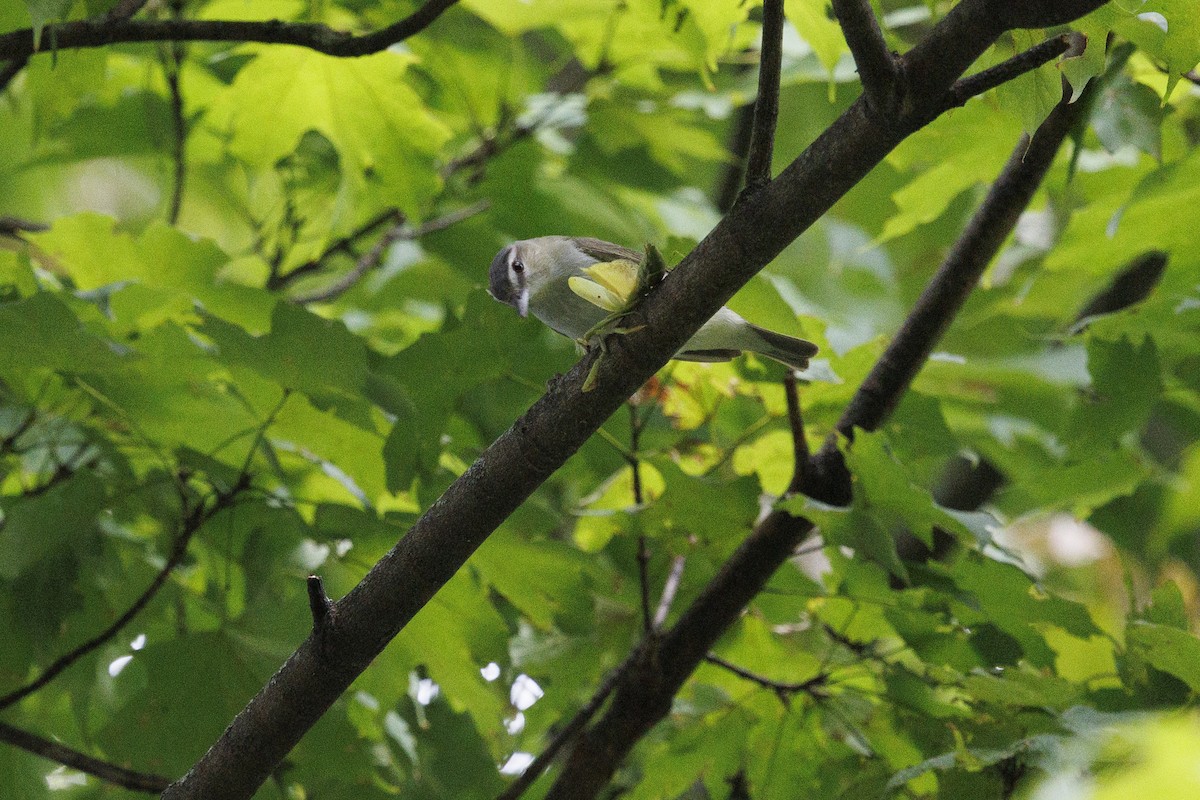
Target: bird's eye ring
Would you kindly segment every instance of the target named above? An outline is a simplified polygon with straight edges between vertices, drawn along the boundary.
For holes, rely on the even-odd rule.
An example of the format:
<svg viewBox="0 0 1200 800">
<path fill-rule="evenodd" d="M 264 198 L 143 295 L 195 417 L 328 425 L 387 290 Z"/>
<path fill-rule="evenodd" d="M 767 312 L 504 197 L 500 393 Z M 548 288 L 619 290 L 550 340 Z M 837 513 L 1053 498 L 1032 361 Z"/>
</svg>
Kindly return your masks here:
<svg viewBox="0 0 1200 800">
<path fill-rule="evenodd" d="M 512 264 L 512 270 L 517 273 L 521 273 L 525 270 L 525 266 L 523 262 L 519 261 L 514 261 Z"/>
</svg>

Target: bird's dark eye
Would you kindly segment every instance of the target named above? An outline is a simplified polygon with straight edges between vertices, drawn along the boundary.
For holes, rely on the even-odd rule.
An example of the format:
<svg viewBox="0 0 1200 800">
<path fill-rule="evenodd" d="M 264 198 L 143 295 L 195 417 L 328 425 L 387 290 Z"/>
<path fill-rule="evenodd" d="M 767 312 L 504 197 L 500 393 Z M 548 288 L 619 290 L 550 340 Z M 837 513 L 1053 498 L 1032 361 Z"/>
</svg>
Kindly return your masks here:
<svg viewBox="0 0 1200 800">
<path fill-rule="evenodd" d="M 521 273 L 525 270 L 525 266 L 523 262 L 519 261 L 514 261 L 512 264 L 512 270 L 517 273 Z"/>
</svg>

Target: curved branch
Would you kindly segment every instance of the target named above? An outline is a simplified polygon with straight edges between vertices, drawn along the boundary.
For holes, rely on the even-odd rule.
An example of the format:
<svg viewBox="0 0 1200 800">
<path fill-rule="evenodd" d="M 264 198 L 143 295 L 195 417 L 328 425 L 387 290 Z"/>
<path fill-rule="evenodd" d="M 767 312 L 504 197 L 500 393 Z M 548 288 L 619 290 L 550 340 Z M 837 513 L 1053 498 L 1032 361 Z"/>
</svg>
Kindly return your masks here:
<svg viewBox="0 0 1200 800">
<path fill-rule="evenodd" d="M 572 741 L 575 737 L 591 720 L 616 687 L 617 683 L 641 657 L 649 638 L 643 638 L 642 642 L 630 653 L 622 663 L 609 674 L 587 703 L 563 726 L 559 729 L 543 751 L 529 765 L 499 796 L 495 800 L 517 800 L 547 769 L 564 746 Z"/>
<path fill-rule="evenodd" d="M 108 783 L 134 791 L 155 794 L 161 793 L 170 783 L 168 778 L 152 773 L 144 773 L 124 768 L 112 763 L 90 756 L 61 744 L 0 722 L 0 740 L 34 754 L 93 776 Z"/>
<path fill-rule="evenodd" d="M 406 218 L 402 212 L 395 208 L 390 208 L 372 218 L 350 233 L 332 242 L 315 258 L 284 274 L 272 274 L 268 278 L 264 287 L 269 290 L 276 290 L 286 288 L 303 276 L 323 270 L 330 259 L 341 252 L 353 256 L 356 243 L 390 222 L 398 225 L 403 224 Z"/>
<path fill-rule="evenodd" d="M 823 672 L 807 680 L 800 682 L 783 682 L 768 678 L 741 667 L 713 653 L 705 655 L 705 661 L 726 670 L 740 678 L 772 691 L 786 704 L 795 693 L 804 693 L 815 698 L 825 697 L 825 692 L 822 688 L 830 677 Z"/>
<path fill-rule="evenodd" d="M 201 20 L 110 20 L 103 18 L 47 25 L 42 32 L 42 40 L 59 50 L 100 47 L 119 43 L 171 41 L 252 42 L 295 45 L 337 57 L 356 57 L 380 52 L 428 27 L 457 0 L 430 0 L 407 17 L 379 31 L 358 35 L 336 30 L 319 23 L 286 22 L 279 20 L 257 21 Z M 38 53 L 31 28 L 0 35 L 0 58 L 14 62 Z"/>
</svg>

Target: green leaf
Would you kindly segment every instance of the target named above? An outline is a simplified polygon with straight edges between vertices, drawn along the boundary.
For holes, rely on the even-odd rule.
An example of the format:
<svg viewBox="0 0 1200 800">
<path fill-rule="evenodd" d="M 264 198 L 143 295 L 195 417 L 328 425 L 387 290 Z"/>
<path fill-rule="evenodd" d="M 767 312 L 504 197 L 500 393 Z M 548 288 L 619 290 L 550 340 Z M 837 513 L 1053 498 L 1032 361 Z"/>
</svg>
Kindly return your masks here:
<svg viewBox="0 0 1200 800">
<path fill-rule="evenodd" d="M 0 532 L 0 578 L 15 579 L 39 561 L 66 550 L 86 548 L 97 532 L 97 517 L 107 498 L 104 484 L 90 472 L 80 471 L 42 493 L 4 504 L 5 523 Z"/>
<path fill-rule="evenodd" d="M 1189 619 L 1184 599 L 1178 586 L 1174 581 L 1168 580 L 1155 589 L 1152 594 L 1151 605 L 1146 611 L 1145 616 L 1148 621 L 1160 625 L 1176 628 L 1187 632 L 1190 626 Z"/>
<path fill-rule="evenodd" d="M 113 346 L 91 333 L 62 301 L 50 293 L 40 292 L 24 300 L 0 305 L 0 338 L 11 343 L 21 343 L 20 347 L 0 348 L 0 374 L 11 376 L 38 370 L 47 370 L 85 373 L 116 368 L 121 360 Z"/>
<path fill-rule="evenodd" d="M 1200 22 L 1197 18 L 1194 5 L 1187 0 L 1149 0 L 1138 5 L 1136 17 L 1127 17 L 1118 25 L 1118 31 L 1164 62 L 1169 76 L 1165 94 L 1168 98 L 1182 76 L 1200 62 Z"/>
<path fill-rule="evenodd" d="M 1125 73 L 1119 73 L 1113 81 L 1106 83 L 1104 90 L 1097 99 L 1090 118 L 1092 126 L 1104 147 L 1113 154 L 1125 146 L 1132 146 L 1160 160 L 1162 156 L 1162 124 L 1165 112 L 1157 94 L 1150 88 L 1140 83 L 1134 83 Z"/>
<path fill-rule="evenodd" d="M 32 21 L 34 45 L 35 50 L 42 49 L 41 38 L 44 27 L 49 23 L 63 21 L 74 4 L 74 0 L 25 0 Z M 54 49 L 54 43 L 52 39 L 49 46 Z"/>
<path fill-rule="evenodd" d="M 414 59 L 393 50 L 352 59 L 333 58 L 301 48 L 262 48 L 248 66 L 240 70 L 229 92 L 222 96 L 211 113 L 216 123 L 230 130 L 232 153 L 258 167 L 270 167 L 296 149 L 304 133 L 314 129 L 332 142 L 342 159 L 350 185 L 361 188 L 371 183 L 411 216 L 417 216 L 421 204 L 438 188 L 439 182 L 429 166 L 449 138 L 451 132 L 428 111 L 417 94 L 409 87 L 406 72 Z"/>
<path fill-rule="evenodd" d="M 1153 340 L 1148 337 L 1136 345 L 1127 339 L 1107 341 L 1093 337 L 1088 341 L 1088 369 L 1092 377 L 1094 394 L 1083 402 L 1071 418 L 1071 436 L 1083 446 L 1095 445 L 1108 446 L 1143 423 L 1162 391 L 1161 373 L 1157 349 Z"/>
<path fill-rule="evenodd" d="M 1152 666 L 1181 680 L 1194 692 L 1200 691 L 1200 640 L 1185 630 L 1150 622 L 1132 621 L 1126 631 L 1126 644 L 1131 654 L 1136 654 Z"/>
<path fill-rule="evenodd" d="M 1049 63 L 1021 75 L 1015 79 L 1001 85 L 996 91 L 1002 107 L 1017 117 L 1026 133 L 1032 135 L 1063 97 L 1061 74 L 1054 63 Z M 1036 30 L 1014 30 L 1002 35 L 995 45 L 1001 57 L 1007 59 L 1024 52 L 1045 39 L 1044 31 Z"/>
<path fill-rule="evenodd" d="M 336 403 L 338 396 L 357 396 L 365 387 L 367 371 L 367 354 L 363 341 L 350 333 L 342 322 L 323 318 L 293 304 L 281 302 L 276 304 L 271 317 L 271 329 L 268 334 L 255 337 L 219 318 L 210 316 L 199 330 L 216 343 L 223 360 L 230 364 L 248 367 L 285 388 L 303 392 L 321 406 Z"/>
</svg>

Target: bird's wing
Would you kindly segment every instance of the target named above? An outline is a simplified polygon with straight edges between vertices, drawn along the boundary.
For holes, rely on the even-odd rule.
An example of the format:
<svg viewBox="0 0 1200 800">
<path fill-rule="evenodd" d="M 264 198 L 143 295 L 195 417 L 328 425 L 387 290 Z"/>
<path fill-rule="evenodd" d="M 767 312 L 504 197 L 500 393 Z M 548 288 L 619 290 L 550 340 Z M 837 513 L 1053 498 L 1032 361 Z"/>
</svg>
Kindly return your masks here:
<svg viewBox="0 0 1200 800">
<path fill-rule="evenodd" d="M 643 254 L 620 245 L 589 237 L 575 237 L 573 241 L 578 249 L 582 252 L 598 261 L 605 262 L 617 260 L 627 260 L 637 264 L 641 262 Z"/>
</svg>

